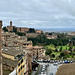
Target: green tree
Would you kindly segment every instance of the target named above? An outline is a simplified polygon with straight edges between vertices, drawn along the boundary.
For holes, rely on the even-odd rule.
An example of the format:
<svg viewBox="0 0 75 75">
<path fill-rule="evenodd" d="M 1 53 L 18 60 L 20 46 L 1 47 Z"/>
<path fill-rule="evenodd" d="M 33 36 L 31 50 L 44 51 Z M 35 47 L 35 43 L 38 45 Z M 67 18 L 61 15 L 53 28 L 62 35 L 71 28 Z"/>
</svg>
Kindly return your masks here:
<svg viewBox="0 0 75 75">
<path fill-rule="evenodd" d="M 46 51 L 46 55 L 49 55 L 50 58 L 52 51 L 51 49 L 47 49 Z"/>
<path fill-rule="evenodd" d="M 64 51 L 60 53 L 60 58 L 63 57 L 63 59 L 69 58 L 70 56 L 70 55 L 65 49 Z"/>
<path fill-rule="evenodd" d="M 26 34 L 21 32 L 16 32 L 17 35 L 22 36 L 26 36 Z"/>
<path fill-rule="evenodd" d="M 58 52 L 57 48 L 56 47 L 55 52 Z"/>
<path fill-rule="evenodd" d="M 64 55 L 63 51 L 61 54 L 60 52 L 60 56 L 63 57 Z"/>
<path fill-rule="evenodd" d="M 52 33 L 47 34 L 50 35 L 52 35 Z"/>
<path fill-rule="evenodd" d="M 69 50 L 69 52 L 70 50 L 72 54 L 72 47 L 70 45 Z"/>
<path fill-rule="evenodd" d="M 55 54 L 52 54 L 51 57 L 54 58 L 55 58 Z"/>
<path fill-rule="evenodd" d="M 8 29 L 5 27 L 3 27 L 3 30 L 6 32 L 8 32 Z"/>
<path fill-rule="evenodd" d="M 15 32 L 17 32 L 17 28 L 15 27 L 13 27 L 13 32 L 17 33 Z"/>
<path fill-rule="evenodd" d="M 34 28 L 30 28 L 28 32 L 29 33 L 35 33 L 35 29 Z"/>
<path fill-rule="evenodd" d="M 60 52 L 62 51 L 62 47 L 61 45 Z"/>
<path fill-rule="evenodd" d="M 47 55 L 49 55 L 53 52 L 52 51 L 51 49 L 47 49 L 46 52 Z"/>
</svg>

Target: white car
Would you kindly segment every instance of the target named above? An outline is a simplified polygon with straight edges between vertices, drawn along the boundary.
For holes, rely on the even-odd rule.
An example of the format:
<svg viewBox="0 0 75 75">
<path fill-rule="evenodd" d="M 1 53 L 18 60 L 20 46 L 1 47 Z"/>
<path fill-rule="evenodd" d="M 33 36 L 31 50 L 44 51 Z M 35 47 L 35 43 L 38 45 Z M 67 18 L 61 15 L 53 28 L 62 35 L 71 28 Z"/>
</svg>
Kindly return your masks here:
<svg viewBox="0 0 75 75">
<path fill-rule="evenodd" d="M 71 61 L 70 61 L 71 63 L 73 62 Z"/>
<path fill-rule="evenodd" d="M 58 65 L 58 63 L 54 63 L 53 65 Z"/>
<path fill-rule="evenodd" d="M 43 74 L 43 72 L 40 73 Z"/>
</svg>

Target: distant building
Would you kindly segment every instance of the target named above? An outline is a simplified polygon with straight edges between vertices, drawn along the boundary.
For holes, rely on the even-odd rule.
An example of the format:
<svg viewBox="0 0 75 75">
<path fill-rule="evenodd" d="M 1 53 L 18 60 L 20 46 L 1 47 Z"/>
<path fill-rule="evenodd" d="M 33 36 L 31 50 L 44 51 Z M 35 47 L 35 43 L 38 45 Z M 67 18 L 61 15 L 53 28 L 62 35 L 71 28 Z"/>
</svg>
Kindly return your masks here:
<svg viewBox="0 0 75 75">
<path fill-rule="evenodd" d="M 7 26 L 8 31 L 13 31 L 12 21 L 10 21 L 10 26 Z"/>
<path fill-rule="evenodd" d="M 17 32 L 21 32 L 24 33 L 29 31 L 29 28 L 23 27 L 15 27 L 17 28 Z"/>
<path fill-rule="evenodd" d="M 9 30 L 7 31 L 13 31 L 13 28 L 16 28 L 17 30 L 17 32 L 21 32 L 24 33 L 29 31 L 29 28 L 24 27 L 20 27 L 12 26 L 12 21 L 10 21 L 10 26 L 5 27 Z"/>
<path fill-rule="evenodd" d="M 17 32 L 26 33 L 28 33 L 30 28 L 24 27 L 20 27 L 12 26 L 12 21 L 10 21 L 10 26 L 5 27 L 7 28 L 9 32 L 14 30 L 14 28 L 15 28 Z M 35 30 L 35 33 L 41 34 L 44 32 L 40 30 Z M 35 34 L 35 35 L 36 35 L 37 34 Z"/>
<path fill-rule="evenodd" d="M 75 35 L 75 32 L 71 32 L 73 33 L 66 33 L 69 35 Z"/>
<path fill-rule="evenodd" d="M 56 39 L 57 37 L 57 35 L 53 34 L 55 35 L 46 35 L 47 39 Z"/>
<path fill-rule="evenodd" d="M 38 33 L 42 34 L 44 32 L 40 30 L 36 30 L 36 33 Z"/>
<path fill-rule="evenodd" d="M 41 34 L 35 33 L 26 33 L 26 36 L 29 37 L 36 37 Z"/>
</svg>

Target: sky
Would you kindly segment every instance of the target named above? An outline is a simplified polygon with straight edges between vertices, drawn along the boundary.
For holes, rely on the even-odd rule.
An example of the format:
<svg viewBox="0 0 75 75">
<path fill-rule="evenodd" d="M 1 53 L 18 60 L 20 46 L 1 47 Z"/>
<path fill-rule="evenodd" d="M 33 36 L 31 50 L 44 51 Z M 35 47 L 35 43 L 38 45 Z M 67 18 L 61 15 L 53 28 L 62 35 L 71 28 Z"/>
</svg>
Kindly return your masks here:
<svg viewBox="0 0 75 75">
<path fill-rule="evenodd" d="M 24 27 L 35 28 L 75 28 L 75 0 L 0 0 L 0 20 L 4 21 L 3 22 L 3 26 L 6 26 L 10 24 L 10 21 L 14 22 L 13 23 L 13 25 L 20 27 Z"/>
</svg>

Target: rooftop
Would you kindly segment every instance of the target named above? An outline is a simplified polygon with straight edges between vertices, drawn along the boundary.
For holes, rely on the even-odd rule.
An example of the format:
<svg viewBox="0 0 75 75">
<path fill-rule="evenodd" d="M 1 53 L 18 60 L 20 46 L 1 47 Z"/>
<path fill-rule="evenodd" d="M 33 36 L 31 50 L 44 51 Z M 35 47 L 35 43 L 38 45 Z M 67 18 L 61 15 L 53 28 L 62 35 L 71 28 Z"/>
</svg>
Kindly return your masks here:
<svg viewBox="0 0 75 75">
<path fill-rule="evenodd" d="M 44 47 L 42 46 L 35 46 L 31 47 L 27 47 L 26 49 L 42 49 Z"/>
<path fill-rule="evenodd" d="M 2 59 L 3 64 L 6 64 L 13 67 L 17 67 L 16 66 L 18 63 L 18 61 L 14 60 L 14 61 L 10 59 L 8 59 L 4 57 Z"/>
<path fill-rule="evenodd" d="M 21 54 L 23 54 L 24 51 L 26 51 L 22 49 L 18 47 L 19 48 L 11 47 L 3 47 L 2 49 L 2 53 L 8 54 L 14 56 Z"/>
</svg>

